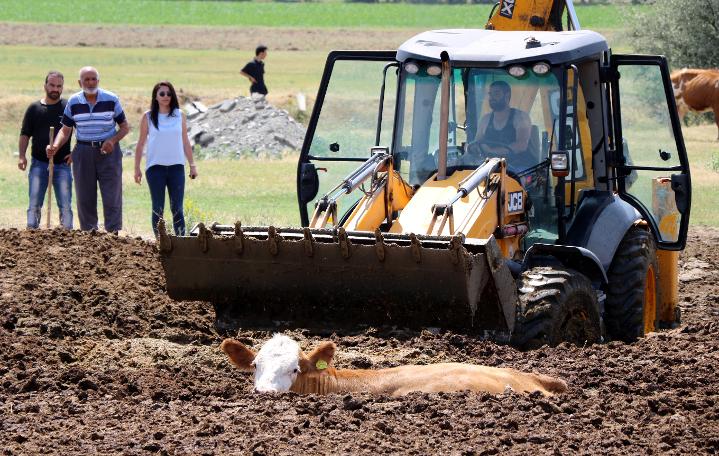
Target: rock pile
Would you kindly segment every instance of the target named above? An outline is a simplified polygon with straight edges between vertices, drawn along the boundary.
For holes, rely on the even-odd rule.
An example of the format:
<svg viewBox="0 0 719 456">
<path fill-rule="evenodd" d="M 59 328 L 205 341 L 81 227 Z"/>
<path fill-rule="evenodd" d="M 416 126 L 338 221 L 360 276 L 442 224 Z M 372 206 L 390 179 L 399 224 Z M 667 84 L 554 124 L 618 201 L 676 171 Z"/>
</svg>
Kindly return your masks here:
<svg viewBox="0 0 719 456">
<path fill-rule="evenodd" d="M 205 158 L 237 158 L 242 157 L 265 158 L 280 158 L 285 152 L 298 152 L 301 148 L 305 133 L 305 128 L 290 116 L 287 111 L 272 106 L 263 98 L 238 97 L 234 99 L 229 99 L 208 107 L 197 101 L 188 102 L 183 107 L 188 117 L 188 134 L 192 143 L 200 146 L 199 155 Z"/>
</svg>

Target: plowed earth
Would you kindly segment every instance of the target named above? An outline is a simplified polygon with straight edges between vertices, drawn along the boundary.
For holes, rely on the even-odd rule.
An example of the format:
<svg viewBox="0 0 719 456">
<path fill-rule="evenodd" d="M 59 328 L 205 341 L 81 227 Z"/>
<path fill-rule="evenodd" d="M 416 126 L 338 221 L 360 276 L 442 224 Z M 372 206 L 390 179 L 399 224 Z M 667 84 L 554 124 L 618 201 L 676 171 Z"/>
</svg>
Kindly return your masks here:
<svg viewBox="0 0 719 456">
<path fill-rule="evenodd" d="M 549 398 L 508 393 L 497 395 L 471 393 L 415 394 L 400 398 L 375 397 L 363 393 L 325 397 L 253 394 L 250 376 L 232 368 L 217 348 L 222 337 L 214 330 L 212 306 L 202 302 L 175 303 L 164 294 L 164 279 L 154 245 L 141 240 L 80 232 L 0 230 L 0 446 L 6 454 L 150 454 L 290 454 L 327 453 L 494 454 L 645 454 L 670 453 L 705 454 L 719 452 L 719 252 L 719 230 L 694 229 L 680 265 L 682 324 L 677 328 L 658 332 L 630 345 L 615 342 L 581 348 L 563 345 L 526 352 L 459 334 L 370 329 L 335 334 L 299 329 L 288 331 L 306 350 L 327 337 L 338 343 L 337 365 L 344 367 L 387 367 L 401 364 L 457 361 L 509 367 L 555 375 L 568 381 L 570 392 Z M 237 337 L 256 347 L 272 335 L 269 331 L 245 329 Z"/>
</svg>

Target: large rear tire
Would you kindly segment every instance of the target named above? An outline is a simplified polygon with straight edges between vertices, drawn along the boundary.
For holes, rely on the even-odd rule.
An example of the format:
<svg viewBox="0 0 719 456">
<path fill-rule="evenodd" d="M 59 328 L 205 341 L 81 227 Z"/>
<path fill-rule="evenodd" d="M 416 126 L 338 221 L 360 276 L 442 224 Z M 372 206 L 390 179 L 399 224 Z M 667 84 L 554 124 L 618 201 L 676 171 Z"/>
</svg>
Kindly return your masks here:
<svg viewBox="0 0 719 456">
<path fill-rule="evenodd" d="M 566 341 L 580 346 L 601 341 L 602 334 L 597 296 L 589 279 L 584 275 L 574 270 L 561 267 L 545 267 L 536 267 L 524 272 L 519 280 L 520 305 L 518 309 L 512 340 L 515 345 L 525 348 L 536 348 L 545 344 L 553 346 Z"/>
<path fill-rule="evenodd" d="M 611 339 L 631 342 L 656 329 L 658 322 L 656 283 L 657 285 L 657 264 L 655 242 L 650 232 L 639 227 L 632 227 L 625 235 L 616 252 L 609 269 L 605 308 L 605 321 L 608 335 Z"/>
</svg>

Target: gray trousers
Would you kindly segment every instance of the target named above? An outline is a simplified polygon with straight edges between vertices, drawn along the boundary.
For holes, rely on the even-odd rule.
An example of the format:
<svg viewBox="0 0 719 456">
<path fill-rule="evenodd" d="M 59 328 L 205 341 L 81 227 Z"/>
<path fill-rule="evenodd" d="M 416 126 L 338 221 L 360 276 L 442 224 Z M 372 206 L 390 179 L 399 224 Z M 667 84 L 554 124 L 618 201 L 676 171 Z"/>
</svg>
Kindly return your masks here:
<svg viewBox="0 0 719 456">
<path fill-rule="evenodd" d="M 105 231 L 114 232 L 122 230 L 122 155 L 119 145 L 115 145 L 114 151 L 107 155 L 102 155 L 99 148 L 81 144 L 76 144 L 72 152 L 72 164 L 80 229 L 86 231 L 98 229 L 97 198 L 97 188 L 99 184 L 103 207 Z"/>
</svg>

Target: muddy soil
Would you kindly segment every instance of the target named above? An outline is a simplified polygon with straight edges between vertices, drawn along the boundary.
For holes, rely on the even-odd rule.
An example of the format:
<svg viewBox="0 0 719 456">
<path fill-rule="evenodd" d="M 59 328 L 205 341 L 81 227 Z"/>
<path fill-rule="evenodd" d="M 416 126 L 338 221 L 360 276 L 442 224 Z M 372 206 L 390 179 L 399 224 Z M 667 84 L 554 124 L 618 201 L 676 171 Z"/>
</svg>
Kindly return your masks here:
<svg viewBox="0 0 719 456">
<path fill-rule="evenodd" d="M 549 398 L 508 392 L 498 395 L 476 393 L 414 394 L 401 398 L 379 397 L 359 393 L 327 396 L 263 395 L 252 393 L 250 376 L 231 367 L 217 348 L 221 338 L 213 328 L 212 307 L 202 302 L 175 303 L 164 294 L 164 281 L 154 245 L 139 239 L 76 232 L 0 230 L 0 446 L 6 454 L 304 454 L 389 453 L 428 454 L 714 454 L 719 452 L 719 269 L 719 230 L 694 229 L 681 262 L 681 307 L 684 319 L 680 327 L 655 333 L 631 345 L 616 342 L 586 347 L 562 346 L 526 352 L 459 334 L 372 329 L 336 333 L 298 329 L 288 331 L 306 350 L 326 337 L 337 342 L 339 367 L 384 367 L 407 363 L 457 361 L 509 367 L 555 375 L 568 381 L 570 392 Z M 271 331 L 242 329 L 237 337 L 255 347 L 271 336 Z"/>
</svg>

